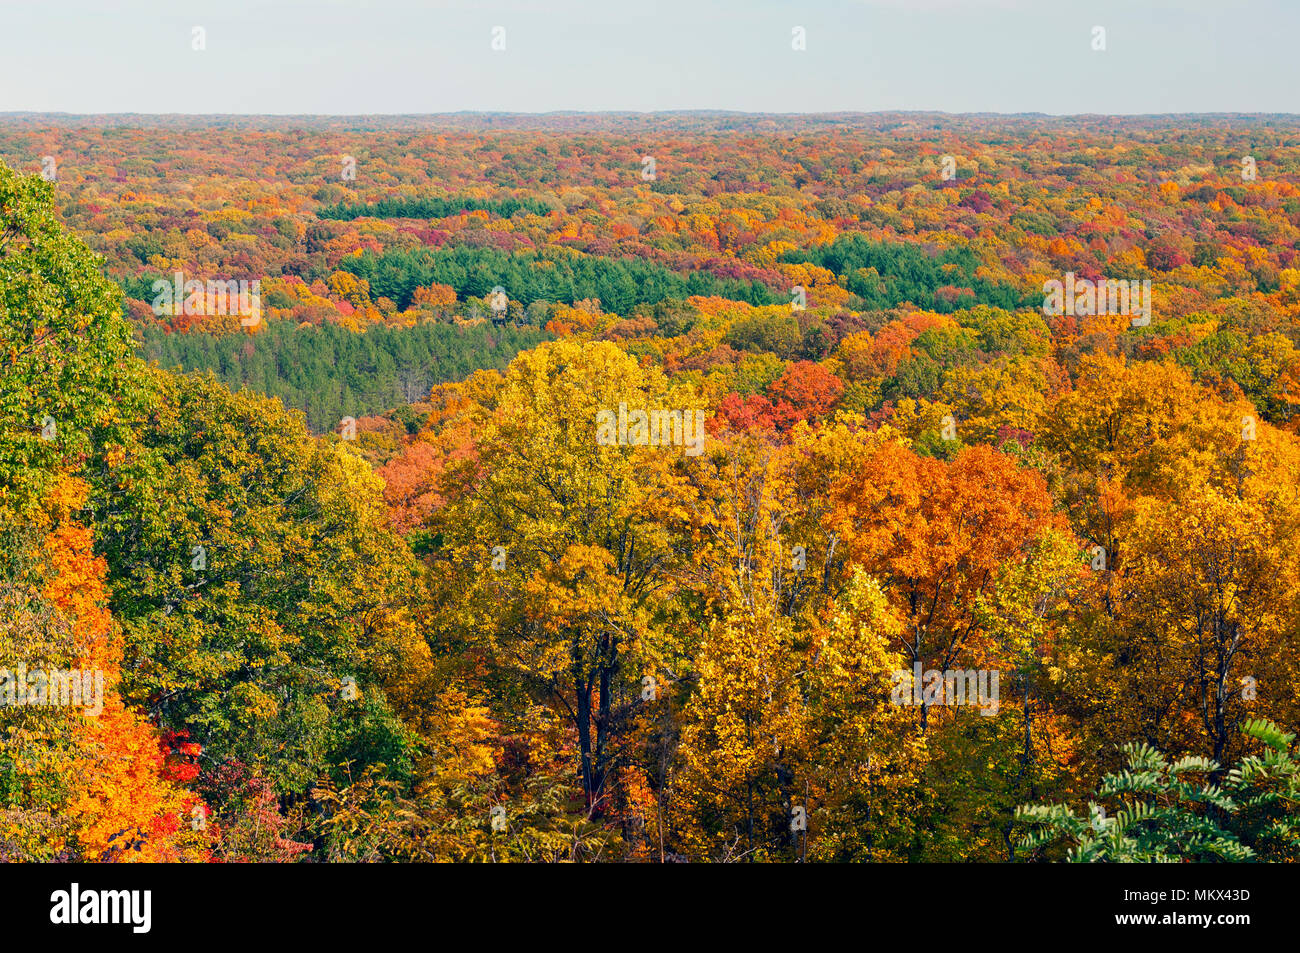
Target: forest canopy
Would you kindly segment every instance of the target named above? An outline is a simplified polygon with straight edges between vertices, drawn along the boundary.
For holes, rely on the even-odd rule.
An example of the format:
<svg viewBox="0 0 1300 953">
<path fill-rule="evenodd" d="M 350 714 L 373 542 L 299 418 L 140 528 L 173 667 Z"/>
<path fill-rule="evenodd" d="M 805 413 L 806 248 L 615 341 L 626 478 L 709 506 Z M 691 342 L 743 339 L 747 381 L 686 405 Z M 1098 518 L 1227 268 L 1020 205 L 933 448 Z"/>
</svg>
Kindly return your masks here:
<svg viewBox="0 0 1300 953">
<path fill-rule="evenodd" d="M 1287 117 L 1076 119 L 910 116 L 685 116 L 393 121 L 368 127 L 272 119 L 0 120 L 0 861 L 1297 861 L 1300 614 L 1300 121 Z M 79 144 L 42 177 L 53 130 L 74 129 Z"/>
</svg>

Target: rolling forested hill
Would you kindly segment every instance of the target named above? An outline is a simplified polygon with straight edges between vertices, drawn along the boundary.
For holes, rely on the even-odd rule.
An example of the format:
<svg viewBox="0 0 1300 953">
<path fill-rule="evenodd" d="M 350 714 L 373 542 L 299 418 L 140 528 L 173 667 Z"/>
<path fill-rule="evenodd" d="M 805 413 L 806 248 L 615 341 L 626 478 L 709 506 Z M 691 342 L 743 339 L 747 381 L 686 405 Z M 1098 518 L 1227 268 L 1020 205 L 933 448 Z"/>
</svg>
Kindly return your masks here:
<svg viewBox="0 0 1300 953">
<path fill-rule="evenodd" d="M 418 861 L 460 860 L 1297 861 L 1300 699 L 1300 118 L 1285 116 L 1019 118 L 901 114 L 795 117 L 710 114 L 392 118 L 0 117 L 0 667 L 103 675 L 99 712 L 36 702 L 0 676 L 0 860 Z"/>
</svg>

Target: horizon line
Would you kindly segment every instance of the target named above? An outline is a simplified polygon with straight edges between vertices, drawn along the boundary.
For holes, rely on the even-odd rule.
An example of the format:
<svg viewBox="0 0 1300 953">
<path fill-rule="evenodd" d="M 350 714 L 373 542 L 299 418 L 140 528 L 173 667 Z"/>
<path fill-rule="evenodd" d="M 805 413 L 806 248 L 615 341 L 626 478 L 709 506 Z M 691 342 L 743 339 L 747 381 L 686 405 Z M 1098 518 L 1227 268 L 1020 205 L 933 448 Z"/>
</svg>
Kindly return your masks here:
<svg viewBox="0 0 1300 953">
<path fill-rule="evenodd" d="M 653 117 L 658 116 L 715 116 L 779 118 L 914 116 L 1075 119 L 1210 118 L 1300 118 L 1300 112 L 1229 111 L 1116 113 L 1094 112 L 1072 113 L 1050 113 L 1039 111 L 1002 112 L 994 110 L 952 111 L 937 109 L 827 110 L 800 112 L 773 112 L 701 107 L 649 110 L 621 109 L 555 109 L 540 111 L 516 110 L 462 110 L 431 112 L 312 113 L 308 112 L 211 112 L 207 113 L 130 111 L 98 112 L 79 112 L 59 110 L 0 110 L 0 117 L 107 118 L 131 118 L 136 117 L 204 119 L 208 118 L 317 119 L 409 119 L 451 117 L 520 117 L 539 118 L 557 116 Z"/>
</svg>

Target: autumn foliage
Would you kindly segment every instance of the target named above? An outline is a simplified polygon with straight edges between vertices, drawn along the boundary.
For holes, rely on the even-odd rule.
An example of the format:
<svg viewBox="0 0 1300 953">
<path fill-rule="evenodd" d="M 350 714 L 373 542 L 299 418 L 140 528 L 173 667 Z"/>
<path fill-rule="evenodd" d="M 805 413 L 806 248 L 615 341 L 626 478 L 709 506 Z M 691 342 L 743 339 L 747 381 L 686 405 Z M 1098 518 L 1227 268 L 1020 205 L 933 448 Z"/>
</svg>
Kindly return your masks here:
<svg viewBox="0 0 1300 953">
<path fill-rule="evenodd" d="M 1285 117 L 1179 128 L 1173 119 L 897 122 L 780 120 L 781 136 L 694 115 L 664 125 L 612 115 L 581 129 L 562 115 L 515 127 L 424 128 L 403 117 L 367 130 L 262 125 L 242 135 L 239 156 L 220 128 L 81 129 L 89 158 L 56 185 L 0 167 L 0 426 L 0 670 L 82 669 L 103 675 L 103 709 L 95 714 L 16 691 L 0 710 L 0 859 L 93 861 L 996 861 L 1080 857 L 1297 860 L 1293 733 L 1300 723 L 1300 496 L 1300 203 L 1299 126 Z M 1159 798 L 1174 797 L 1162 756 L 1241 796 L 1240 824 L 1203 843 L 1092 842 L 1078 816 L 1132 764 Z M 265 320 L 251 328 L 220 314 L 158 314 L 147 303 L 152 281 L 177 271 L 261 280 Z M 1151 318 L 1045 309 L 1043 285 L 1066 275 L 1152 282 Z M 364 135 L 374 173 L 346 186 L 327 174 L 330 156 Z M 1255 142 L 1257 180 L 1216 159 L 1239 148 L 1239 133 Z M 662 179 L 642 180 L 627 141 L 661 159 Z M 167 187 L 171 166 L 207 177 L 202 191 Z M 38 132 L 16 121 L 4 142 L 35 150 Z"/>
</svg>

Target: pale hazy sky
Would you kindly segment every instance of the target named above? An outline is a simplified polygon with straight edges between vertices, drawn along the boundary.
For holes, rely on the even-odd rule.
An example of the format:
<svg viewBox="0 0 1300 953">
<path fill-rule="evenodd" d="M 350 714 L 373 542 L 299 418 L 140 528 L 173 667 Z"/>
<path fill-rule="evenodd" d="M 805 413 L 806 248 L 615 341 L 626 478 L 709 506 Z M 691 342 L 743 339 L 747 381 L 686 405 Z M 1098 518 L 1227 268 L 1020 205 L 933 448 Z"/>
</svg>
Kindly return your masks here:
<svg viewBox="0 0 1300 953">
<path fill-rule="evenodd" d="M 0 0 L 0 111 L 353 114 L 501 111 L 721 109 L 772 112 L 912 110 L 1075 113 L 1300 112 L 1300 0 L 610 0 Z M 792 28 L 804 27 L 807 50 L 792 50 Z M 1106 51 L 1092 50 L 1095 26 L 1105 27 Z M 206 30 L 206 50 L 192 49 L 193 27 Z M 492 50 L 492 30 L 504 26 L 505 50 Z"/>
</svg>

